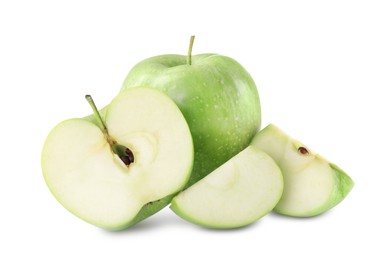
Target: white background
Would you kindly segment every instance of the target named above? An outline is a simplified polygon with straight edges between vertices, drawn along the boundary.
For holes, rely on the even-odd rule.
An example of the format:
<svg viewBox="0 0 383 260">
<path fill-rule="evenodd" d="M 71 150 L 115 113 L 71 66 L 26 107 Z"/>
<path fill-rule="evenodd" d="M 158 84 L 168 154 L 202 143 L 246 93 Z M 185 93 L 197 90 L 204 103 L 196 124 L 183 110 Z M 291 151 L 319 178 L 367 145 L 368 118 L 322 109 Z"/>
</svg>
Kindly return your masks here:
<svg viewBox="0 0 383 260">
<path fill-rule="evenodd" d="M 1 114 L 0 247 L 0 259 L 156 259 L 278 259 L 382 259 L 382 189 L 383 175 L 381 163 L 383 159 L 382 140 L 383 36 L 383 10 L 380 1 L 223 1 L 104 1 L 16 1 L 0 1 L 0 108 Z M 124 78 L 134 64 L 147 57 L 168 53 L 186 54 L 190 34 L 196 35 L 193 53 L 215 52 L 235 58 L 252 74 L 259 90 L 263 111 L 263 127 L 272 122 L 343 168 L 355 180 L 355 187 L 346 199 L 327 214 L 312 219 L 297 219 L 270 214 L 251 226 L 231 231 L 218 231 L 201 228 L 183 221 L 166 208 L 158 214 L 130 229 L 122 232 L 108 232 L 87 224 L 69 213 L 54 199 L 45 185 L 40 168 L 40 154 L 45 137 L 53 126 L 66 118 L 79 117 L 92 113 L 84 98 L 84 94 L 92 94 L 99 107 L 106 105 L 118 92 Z"/>
</svg>

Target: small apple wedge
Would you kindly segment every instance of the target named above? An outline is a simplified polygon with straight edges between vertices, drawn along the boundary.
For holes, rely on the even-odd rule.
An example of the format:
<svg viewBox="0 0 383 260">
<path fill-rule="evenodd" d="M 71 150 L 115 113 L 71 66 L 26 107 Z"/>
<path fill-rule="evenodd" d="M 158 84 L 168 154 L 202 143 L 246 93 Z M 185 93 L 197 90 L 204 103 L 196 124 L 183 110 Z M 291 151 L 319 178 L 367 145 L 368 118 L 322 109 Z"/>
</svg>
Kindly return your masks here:
<svg viewBox="0 0 383 260">
<path fill-rule="evenodd" d="M 342 201 L 351 190 L 354 184 L 351 178 L 337 166 L 311 151 L 306 146 L 290 137 L 274 125 L 270 124 L 256 135 L 251 144 L 262 150 L 272 157 L 281 169 L 284 180 L 284 191 L 281 199 L 273 210 L 281 214 L 298 217 L 309 217 L 318 215 L 332 208 Z"/>
<path fill-rule="evenodd" d="M 205 227 L 221 229 L 237 228 L 250 224 L 254 222 L 272 210 L 279 200 L 282 194 L 283 188 L 283 178 L 280 170 L 270 156 L 255 147 L 249 146 L 224 164 L 189 188 L 174 197 L 171 204 L 171 209 L 181 217 L 191 222 Z"/>
<path fill-rule="evenodd" d="M 154 213 L 169 203 L 173 195 L 183 188 L 189 179 L 193 163 L 193 147 L 191 135 L 187 124 L 182 114 L 174 102 L 164 94 L 156 90 L 141 87 L 125 91 L 120 94 L 110 103 L 105 112 L 105 123 L 101 118 L 99 113 L 90 96 L 86 97 L 93 109 L 95 115 L 93 123 L 86 119 L 69 119 L 57 125 L 49 134 L 44 145 L 42 153 L 42 171 L 48 187 L 59 202 L 67 209 L 80 218 L 90 223 L 103 228 L 113 230 L 120 230 L 130 226 Z"/>
</svg>

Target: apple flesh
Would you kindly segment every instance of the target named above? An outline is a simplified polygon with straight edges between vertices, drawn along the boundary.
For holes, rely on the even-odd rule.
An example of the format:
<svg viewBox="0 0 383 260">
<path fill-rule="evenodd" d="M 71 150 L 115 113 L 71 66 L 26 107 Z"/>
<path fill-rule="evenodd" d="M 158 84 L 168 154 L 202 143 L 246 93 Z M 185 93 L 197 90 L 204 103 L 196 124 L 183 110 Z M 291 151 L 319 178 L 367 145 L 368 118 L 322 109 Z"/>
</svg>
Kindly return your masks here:
<svg viewBox="0 0 383 260">
<path fill-rule="evenodd" d="M 283 178 L 280 169 L 268 155 L 255 147 L 250 146 L 244 150 L 198 182 L 186 190 L 177 195 L 172 201 L 171 208 L 176 214 L 189 221 L 196 224 L 211 228 L 236 228 L 244 226 L 254 222 L 272 210 L 279 200 L 282 194 L 283 188 Z"/>
<path fill-rule="evenodd" d="M 202 54 L 189 57 L 192 64 L 188 64 L 188 57 L 181 55 L 163 55 L 150 58 L 143 61 L 134 66 L 127 76 L 121 89 L 123 91 L 134 87 L 145 86 L 160 90 L 173 99 L 180 109 L 188 122 L 193 138 L 195 153 L 195 160 L 192 174 L 187 186 L 188 187 L 204 177 L 248 146 L 260 126 L 261 120 L 261 114 L 259 98 L 256 86 L 250 74 L 236 61 L 228 57 L 215 54 Z"/>
<path fill-rule="evenodd" d="M 270 124 L 256 135 L 252 143 L 256 147 L 262 150 L 272 157 L 281 169 L 284 179 L 284 191 L 281 199 L 274 209 L 278 213 L 291 216 L 302 217 L 309 217 L 318 215 L 332 208 L 342 201 L 351 190 L 354 184 L 351 178 L 342 170 L 334 164 L 327 161 L 327 160 L 310 150 L 300 142 L 291 138 L 280 129 L 274 125 Z"/>
<path fill-rule="evenodd" d="M 183 188 L 190 176 L 193 162 L 193 146 L 190 131 L 182 114 L 174 102 L 161 92 L 147 88 L 136 88 L 120 94 L 110 103 L 105 112 L 105 130 L 97 124 L 84 119 L 69 119 L 59 124 L 51 131 L 46 140 L 42 154 L 42 169 L 45 180 L 49 188 L 58 201 L 71 212 L 85 221 L 106 229 L 115 230 L 124 229 L 149 216 L 168 204 L 173 195 Z M 124 147 L 128 148 L 130 159 L 120 157 L 118 150 Z"/>
</svg>

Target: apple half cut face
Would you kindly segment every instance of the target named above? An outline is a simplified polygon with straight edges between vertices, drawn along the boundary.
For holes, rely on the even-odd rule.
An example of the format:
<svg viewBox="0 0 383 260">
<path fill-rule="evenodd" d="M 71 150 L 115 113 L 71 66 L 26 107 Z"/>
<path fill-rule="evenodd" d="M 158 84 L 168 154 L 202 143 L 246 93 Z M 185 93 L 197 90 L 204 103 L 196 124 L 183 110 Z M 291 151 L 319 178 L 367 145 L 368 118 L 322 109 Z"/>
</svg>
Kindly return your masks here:
<svg viewBox="0 0 383 260">
<path fill-rule="evenodd" d="M 159 200 L 182 189 L 189 179 L 193 163 L 193 147 L 191 135 L 187 124 L 182 114 L 174 102 L 164 94 L 156 90 L 145 88 L 135 88 L 120 93 L 108 106 L 105 117 L 105 123 L 107 134 L 98 126 L 84 119 L 69 119 L 57 125 L 50 133 L 46 140 L 42 154 L 42 169 L 45 180 L 49 188 L 58 201 L 68 210 L 85 221 L 106 229 L 115 230 L 123 229 L 133 224 L 143 206 L 151 202 Z M 113 149 L 127 149 L 125 158 L 117 155 Z M 111 147 L 110 139 L 119 146 Z"/>
<path fill-rule="evenodd" d="M 192 186 L 174 197 L 171 204 L 171 209 L 181 217 L 193 223 L 210 228 L 217 228 L 224 229 L 241 227 L 250 224 L 254 222 L 272 210 L 279 200 L 282 194 L 283 188 L 283 178 L 280 169 L 268 155 L 255 147 L 249 146 L 224 164 Z"/>
<path fill-rule="evenodd" d="M 284 179 L 284 190 L 283 195 L 280 201 L 276 206 L 274 210 L 281 214 L 298 217 L 309 217 L 318 215 L 332 208 L 344 199 L 351 190 L 354 184 L 352 180 L 347 174 L 334 164 L 329 162 L 322 157 L 310 150 L 300 142 L 291 138 L 280 129 L 274 125 L 270 124 L 258 133 L 253 140 L 252 145 L 262 150 L 272 157 L 281 169 Z"/>
</svg>

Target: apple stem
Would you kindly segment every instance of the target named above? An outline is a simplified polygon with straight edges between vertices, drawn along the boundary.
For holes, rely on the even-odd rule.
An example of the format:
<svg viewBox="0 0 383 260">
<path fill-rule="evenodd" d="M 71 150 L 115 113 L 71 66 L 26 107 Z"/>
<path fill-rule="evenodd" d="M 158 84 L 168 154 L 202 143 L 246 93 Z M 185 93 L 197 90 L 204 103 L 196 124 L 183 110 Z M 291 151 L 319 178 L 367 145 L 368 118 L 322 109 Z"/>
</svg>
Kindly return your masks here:
<svg viewBox="0 0 383 260">
<path fill-rule="evenodd" d="M 86 95 L 85 97 L 88 102 L 92 108 L 95 117 L 98 122 L 100 128 L 103 133 L 113 152 L 118 155 L 122 162 L 127 166 L 134 162 L 134 156 L 131 150 L 128 148 L 124 146 L 119 144 L 111 137 L 110 137 L 106 126 L 103 121 L 97 108 L 91 96 L 92 95 Z"/>
<path fill-rule="evenodd" d="M 90 105 L 94 113 L 95 117 L 98 122 L 99 126 L 104 134 L 107 134 L 107 129 L 104 123 L 96 106 L 91 96 L 92 95 L 86 95 L 85 97 L 88 102 Z"/>
<path fill-rule="evenodd" d="M 195 36 L 193 34 L 190 38 L 189 49 L 188 48 L 187 64 L 190 65 L 191 65 L 192 51 L 193 46 L 194 42 L 194 40 Z"/>
</svg>

